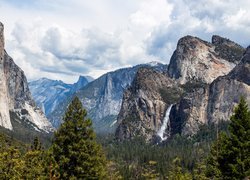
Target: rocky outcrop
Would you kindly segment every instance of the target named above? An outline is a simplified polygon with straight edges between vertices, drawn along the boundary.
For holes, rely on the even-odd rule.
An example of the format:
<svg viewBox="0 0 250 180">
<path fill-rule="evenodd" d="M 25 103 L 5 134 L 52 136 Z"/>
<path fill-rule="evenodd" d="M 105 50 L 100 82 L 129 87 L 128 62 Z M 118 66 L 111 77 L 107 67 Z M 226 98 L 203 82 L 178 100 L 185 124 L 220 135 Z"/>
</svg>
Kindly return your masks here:
<svg viewBox="0 0 250 180">
<path fill-rule="evenodd" d="M 168 68 L 168 73 L 170 77 L 176 79 L 182 84 L 184 84 L 189 81 L 200 81 L 206 83 L 210 83 L 219 76 L 227 75 L 235 66 L 239 61 L 245 49 L 231 41 L 225 39 L 218 36 L 213 36 L 212 43 L 207 42 L 200 39 L 196 37 L 189 36 L 185 36 L 178 41 L 177 47 L 172 56 Z"/>
<path fill-rule="evenodd" d="M 215 48 L 214 50 L 216 54 L 216 56 L 221 57 L 219 58 L 225 59 L 230 62 L 232 62 L 236 64 L 238 64 L 238 63 L 241 59 L 245 50 L 243 47 L 236 43 L 228 39 L 221 37 L 217 35 L 213 35 L 212 38 L 212 43 Z"/>
<path fill-rule="evenodd" d="M 138 72 L 132 84 L 125 92 L 123 96 L 123 101 L 121 109 L 117 119 L 118 123 L 118 127 L 116 131 L 116 135 L 120 140 L 132 138 L 136 136 L 142 136 L 149 140 L 153 138 L 159 130 L 163 122 L 164 116 L 167 109 L 172 102 L 165 99 L 165 93 L 171 94 L 171 91 L 176 91 L 176 83 L 171 79 L 164 74 L 155 71 L 151 69 L 145 68 L 141 68 Z"/>
<path fill-rule="evenodd" d="M 207 122 L 207 109 L 208 103 L 209 85 L 205 85 L 202 87 L 197 87 L 193 88 L 192 92 L 188 92 L 183 95 L 179 102 L 178 102 L 173 106 L 172 111 L 170 115 L 171 135 L 176 134 L 182 134 L 186 135 L 190 134 L 194 134 L 199 130 L 200 126 L 200 125 L 208 123 Z"/>
<path fill-rule="evenodd" d="M 0 66 L 0 125 L 8 129 L 12 130 L 13 128 L 11 123 L 10 114 L 9 116 L 10 111 L 15 113 L 19 116 L 20 120 L 31 122 L 36 126 L 35 129 L 39 131 L 49 132 L 53 131 L 53 128 L 44 115 L 41 110 L 37 109 L 33 100 L 31 97 L 31 94 L 29 90 L 27 81 L 23 71 L 18 67 L 4 49 L 3 26 L 4 25 L 0 24 L 0 59 L 1 57 Z"/>
<path fill-rule="evenodd" d="M 47 117 L 52 121 L 60 125 L 62 121 L 62 117 L 68 105 L 74 96 L 78 96 L 83 104 L 84 108 L 86 108 L 88 112 L 88 116 L 92 119 L 94 128 L 97 133 L 114 133 L 116 126 L 117 128 L 116 119 L 118 114 L 120 110 L 122 101 L 123 93 L 132 82 L 136 74 L 137 70 L 141 67 L 147 67 L 155 69 L 157 71 L 161 72 L 166 70 L 166 66 L 160 63 L 152 62 L 154 63 L 143 64 L 132 67 L 120 69 L 105 74 L 88 84 L 77 92 L 71 96 L 57 107 L 55 111 Z"/>
<path fill-rule="evenodd" d="M 157 75 L 152 72 L 144 70 L 142 73 L 138 73 L 132 85 L 124 94 L 122 107 L 118 117 L 118 121 L 119 125 L 116 132 L 116 137 L 122 140 L 132 138 L 136 136 L 142 136 L 147 140 L 151 140 L 155 137 L 157 130 L 162 126 L 164 117 L 163 116 L 166 112 L 168 107 L 173 104 L 171 109 L 167 128 L 165 130 L 165 135 L 170 136 L 178 133 L 189 136 L 195 134 L 199 129 L 201 124 L 216 123 L 222 120 L 228 120 L 236 103 L 238 103 L 240 95 L 250 98 L 249 85 L 249 55 L 247 50 L 242 61 L 241 58 L 245 50 L 237 44 L 227 39 L 217 36 L 212 36 L 212 43 L 207 42 L 195 37 L 187 36 L 180 39 L 176 49 L 171 58 L 167 74 L 169 75 Z"/>
<path fill-rule="evenodd" d="M 246 52 L 243 57 L 241 61 L 229 74 L 225 76 L 219 77 L 208 86 L 207 86 L 202 89 L 197 89 L 193 92 L 182 98 L 180 102 L 175 107 L 171 116 L 172 124 L 177 124 L 178 126 L 178 133 L 189 136 L 194 134 L 198 131 L 200 124 L 217 123 L 220 121 L 228 121 L 233 112 L 234 108 L 239 101 L 241 96 L 246 98 L 249 105 L 250 105 L 250 65 L 250 48 L 247 48 Z M 172 132 L 173 134 L 177 132 Z"/>
<path fill-rule="evenodd" d="M 4 37 L 3 32 L 4 34 L 4 28 L 2 23 L 0 23 L 0 125 L 11 130 L 13 129 L 12 125 L 10 121 L 9 109 L 8 92 L 6 80 L 6 77 L 4 71 L 4 53 L 5 55 L 4 48 Z"/>
</svg>

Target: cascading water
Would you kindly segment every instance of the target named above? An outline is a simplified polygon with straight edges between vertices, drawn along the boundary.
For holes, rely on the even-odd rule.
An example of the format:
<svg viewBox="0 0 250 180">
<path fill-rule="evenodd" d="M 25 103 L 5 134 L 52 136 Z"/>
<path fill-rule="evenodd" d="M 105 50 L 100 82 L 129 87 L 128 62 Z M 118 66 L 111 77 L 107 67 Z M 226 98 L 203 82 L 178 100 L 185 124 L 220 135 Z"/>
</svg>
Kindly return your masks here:
<svg viewBox="0 0 250 180">
<path fill-rule="evenodd" d="M 161 127 L 158 131 L 157 134 L 161 139 L 162 141 L 168 139 L 165 137 L 164 139 L 164 133 L 167 127 L 168 121 L 169 121 L 169 117 L 171 110 L 171 109 L 173 105 L 171 104 L 168 108 L 165 114 L 165 116 L 163 120 L 163 123 Z"/>
</svg>

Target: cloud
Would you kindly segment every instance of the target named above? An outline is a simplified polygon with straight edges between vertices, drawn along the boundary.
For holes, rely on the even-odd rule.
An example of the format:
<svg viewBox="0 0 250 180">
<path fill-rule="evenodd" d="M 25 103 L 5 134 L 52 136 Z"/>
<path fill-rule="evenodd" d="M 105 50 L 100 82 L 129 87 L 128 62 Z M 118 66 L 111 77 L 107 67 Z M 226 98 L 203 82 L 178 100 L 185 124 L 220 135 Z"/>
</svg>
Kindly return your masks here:
<svg viewBox="0 0 250 180">
<path fill-rule="evenodd" d="M 229 38 L 239 43 L 244 46 L 248 45 L 250 41 L 246 41 L 246 40 L 250 32 L 250 21 L 248 17 L 250 16 L 250 12 L 247 10 L 250 6 L 250 2 L 241 0 L 237 1 L 233 1 L 215 0 L 207 1 L 203 0 L 198 2 L 194 0 L 169 0 L 167 1 L 173 5 L 173 9 L 170 16 L 170 23 L 162 23 L 156 28 L 152 32 L 150 37 L 146 40 L 147 48 L 147 52 L 152 55 L 156 56 L 163 60 L 164 59 L 169 59 L 174 49 L 179 38 L 186 35 L 190 35 L 197 36 L 208 41 L 210 41 L 211 36 L 214 34 L 218 34 L 225 37 Z"/>
<path fill-rule="evenodd" d="M 15 57 L 17 64 L 21 66 L 25 71 L 34 72 L 44 72 L 52 74 L 62 74 L 75 77 L 82 74 L 90 75 L 93 70 L 106 70 L 115 69 L 122 66 L 123 64 L 120 57 L 120 43 L 119 39 L 110 34 L 105 33 L 96 28 L 86 29 L 76 32 L 71 31 L 59 26 L 52 26 L 48 28 L 41 28 L 38 21 L 33 23 L 34 24 L 17 23 L 14 28 L 12 34 L 12 40 L 7 43 L 11 54 Z M 30 79 L 37 79 L 42 73 L 27 73 Z"/>
<path fill-rule="evenodd" d="M 209 1 L 203 0 L 198 2 L 195 0 L 129 0 L 125 1 L 121 0 L 100 0 L 90 1 L 74 0 L 70 1 L 62 0 L 56 0 L 52 2 L 40 0 L 30 2 L 29 0 L 23 1 L 12 0 L 10 1 L 4 0 L 0 9 L 2 18 L 6 24 L 7 33 L 6 42 L 8 52 L 14 59 L 19 66 L 23 69 L 30 80 L 44 76 L 55 79 L 60 79 L 69 82 L 74 82 L 78 75 L 89 75 L 97 77 L 106 72 L 126 66 L 134 65 L 151 61 L 160 61 L 167 64 L 176 46 L 178 39 L 188 34 L 210 41 L 212 35 L 217 34 L 231 39 L 246 47 L 249 43 L 250 25 L 250 11 L 247 10 L 250 6 L 250 1 L 240 0 L 236 1 L 214 0 Z"/>
</svg>

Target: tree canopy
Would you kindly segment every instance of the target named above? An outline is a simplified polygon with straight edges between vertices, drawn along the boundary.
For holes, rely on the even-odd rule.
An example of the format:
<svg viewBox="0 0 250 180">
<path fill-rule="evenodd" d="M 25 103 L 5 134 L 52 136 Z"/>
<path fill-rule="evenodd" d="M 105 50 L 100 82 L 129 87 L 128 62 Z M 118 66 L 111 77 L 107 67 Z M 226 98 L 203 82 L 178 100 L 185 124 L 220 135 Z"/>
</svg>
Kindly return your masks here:
<svg viewBox="0 0 250 180">
<path fill-rule="evenodd" d="M 216 178 L 222 177 L 224 179 L 243 179 L 248 176 L 250 176 L 250 113 L 247 102 L 244 98 L 241 98 L 239 103 L 236 107 L 233 114 L 230 119 L 229 130 L 228 134 L 223 133 L 214 144 L 211 150 L 210 156 L 208 158 L 207 176 L 217 179 Z"/>
<path fill-rule="evenodd" d="M 104 154 L 100 145 L 96 141 L 96 136 L 94 132 L 92 127 L 92 123 L 90 119 L 86 118 L 87 114 L 86 110 L 82 106 L 80 100 L 76 97 L 68 107 L 64 118 L 64 122 L 55 134 L 52 147 L 52 153 L 54 158 L 58 165 L 58 170 L 61 179 L 103 179 L 106 175 L 106 160 Z"/>
</svg>

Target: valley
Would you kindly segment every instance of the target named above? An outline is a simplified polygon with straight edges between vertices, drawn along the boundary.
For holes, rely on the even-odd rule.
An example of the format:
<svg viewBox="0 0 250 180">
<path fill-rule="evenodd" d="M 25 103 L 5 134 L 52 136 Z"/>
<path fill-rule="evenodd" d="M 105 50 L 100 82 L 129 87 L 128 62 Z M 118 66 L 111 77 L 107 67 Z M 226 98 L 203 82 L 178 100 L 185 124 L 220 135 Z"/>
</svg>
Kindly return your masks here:
<svg viewBox="0 0 250 180">
<path fill-rule="evenodd" d="M 25 73 L 14 61 L 5 50 L 4 27 L 0 22 L 0 142 L 0 158 L 3 163 L 0 167 L 0 178 L 7 179 L 14 177 L 18 179 L 29 178 L 61 179 L 74 178 L 86 179 L 94 177 L 109 179 L 173 179 L 177 177 L 187 179 L 212 179 L 220 177 L 228 178 L 230 172 L 233 177 L 245 178 L 250 174 L 247 168 L 237 173 L 232 170 L 231 166 L 239 168 L 242 164 L 249 168 L 249 154 L 250 98 L 250 47 L 245 48 L 238 44 L 226 38 L 217 35 L 213 35 L 210 42 L 188 35 L 179 39 L 168 64 L 153 62 L 141 64 L 108 72 L 95 79 L 89 76 L 79 75 L 77 82 L 71 84 L 45 77 L 28 83 Z M 231 163 L 224 172 L 224 159 Z M 241 163 L 234 163 L 234 158 L 240 158 Z M 230 155 L 231 151 L 235 153 L 235 157 Z M 16 168 L 18 173 L 10 171 Z M 16 161 L 12 162 L 11 154 Z M 238 157 L 239 152 L 244 155 Z"/>
</svg>

